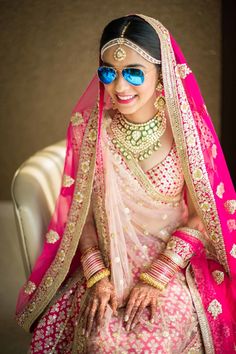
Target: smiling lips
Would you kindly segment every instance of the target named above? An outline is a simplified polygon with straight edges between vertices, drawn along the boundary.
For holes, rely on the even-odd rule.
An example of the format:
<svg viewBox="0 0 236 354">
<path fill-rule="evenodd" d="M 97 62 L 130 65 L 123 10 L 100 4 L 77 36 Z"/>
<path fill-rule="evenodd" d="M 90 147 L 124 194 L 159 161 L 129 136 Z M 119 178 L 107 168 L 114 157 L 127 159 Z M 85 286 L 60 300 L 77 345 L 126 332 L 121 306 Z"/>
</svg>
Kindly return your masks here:
<svg viewBox="0 0 236 354">
<path fill-rule="evenodd" d="M 123 104 L 127 104 L 131 102 L 135 99 L 137 95 L 116 95 L 117 102 Z"/>
</svg>

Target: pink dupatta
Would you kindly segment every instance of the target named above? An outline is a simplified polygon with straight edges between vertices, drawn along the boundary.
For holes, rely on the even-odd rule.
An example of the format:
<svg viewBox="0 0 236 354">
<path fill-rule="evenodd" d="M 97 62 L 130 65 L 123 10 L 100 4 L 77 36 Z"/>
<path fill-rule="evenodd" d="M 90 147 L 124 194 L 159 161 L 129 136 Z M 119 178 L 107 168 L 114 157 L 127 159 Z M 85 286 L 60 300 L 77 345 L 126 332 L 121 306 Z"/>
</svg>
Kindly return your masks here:
<svg viewBox="0 0 236 354">
<path fill-rule="evenodd" d="M 205 348 L 207 353 L 233 352 L 235 343 L 236 295 L 235 275 L 236 271 L 236 240 L 235 233 L 236 227 L 235 214 L 236 206 L 235 193 L 220 145 L 194 76 L 176 42 L 163 25 L 156 20 L 142 15 L 138 15 L 150 24 L 156 31 L 161 43 L 162 71 L 166 102 L 178 154 L 180 158 L 186 182 L 196 209 L 204 224 L 209 242 L 214 250 L 215 257 L 208 257 L 203 249 L 198 247 L 186 271 L 186 277 L 198 315 Z M 94 173 L 102 174 L 103 168 L 99 141 L 103 111 L 109 104 L 109 100 L 104 94 L 104 88 L 95 76 L 74 109 L 67 135 L 67 147 L 61 191 L 45 239 L 45 245 L 29 279 L 20 292 L 17 307 L 17 320 L 20 325 L 28 330 L 43 311 L 61 286 L 80 266 L 80 256 L 77 250 L 80 236 L 85 222 L 92 193 Z M 100 245 L 106 265 L 110 264 L 109 245 L 109 232 L 107 228 L 107 218 L 104 214 L 104 202 L 101 197 L 102 192 L 96 196 L 98 219 L 97 228 Z"/>
</svg>

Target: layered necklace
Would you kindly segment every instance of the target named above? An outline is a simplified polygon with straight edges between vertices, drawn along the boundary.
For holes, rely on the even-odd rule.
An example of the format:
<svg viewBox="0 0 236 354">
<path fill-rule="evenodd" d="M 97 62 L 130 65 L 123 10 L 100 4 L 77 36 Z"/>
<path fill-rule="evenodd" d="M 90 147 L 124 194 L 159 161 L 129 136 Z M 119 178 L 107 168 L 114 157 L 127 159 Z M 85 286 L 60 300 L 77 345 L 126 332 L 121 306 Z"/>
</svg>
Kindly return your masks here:
<svg viewBox="0 0 236 354">
<path fill-rule="evenodd" d="M 124 157 L 129 161 L 132 157 L 139 161 L 144 160 L 151 156 L 153 152 L 158 150 L 161 146 L 160 139 L 164 133 L 166 129 L 166 119 L 164 110 L 159 110 L 156 114 L 152 119 L 145 123 L 132 123 L 125 118 L 120 112 L 117 112 L 113 118 L 110 127 L 113 134 L 112 142 L 119 150 Z"/>
</svg>

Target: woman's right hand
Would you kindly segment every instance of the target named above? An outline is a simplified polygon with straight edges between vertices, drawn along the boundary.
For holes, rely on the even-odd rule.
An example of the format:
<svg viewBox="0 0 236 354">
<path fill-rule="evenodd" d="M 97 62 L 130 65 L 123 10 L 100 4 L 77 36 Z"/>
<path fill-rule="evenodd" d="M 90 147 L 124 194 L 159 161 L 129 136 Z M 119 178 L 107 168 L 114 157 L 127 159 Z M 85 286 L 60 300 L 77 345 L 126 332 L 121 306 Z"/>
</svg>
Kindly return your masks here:
<svg viewBox="0 0 236 354">
<path fill-rule="evenodd" d="M 112 285 L 107 276 L 99 281 L 91 287 L 90 297 L 87 305 L 82 314 L 83 318 L 83 335 L 86 335 L 86 337 L 90 337 L 89 336 L 96 320 L 98 326 L 103 326 L 103 320 L 106 308 L 109 302 L 115 316 L 117 315 L 117 300 L 113 285 Z"/>
</svg>

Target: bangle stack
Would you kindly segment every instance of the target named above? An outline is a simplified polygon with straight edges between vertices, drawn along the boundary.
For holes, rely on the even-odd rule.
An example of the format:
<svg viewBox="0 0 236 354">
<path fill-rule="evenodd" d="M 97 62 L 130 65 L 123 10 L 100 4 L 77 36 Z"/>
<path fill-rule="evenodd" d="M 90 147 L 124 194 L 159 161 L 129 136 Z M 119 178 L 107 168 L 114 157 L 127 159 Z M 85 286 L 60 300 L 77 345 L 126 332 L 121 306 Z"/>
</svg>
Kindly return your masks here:
<svg viewBox="0 0 236 354">
<path fill-rule="evenodd" d="M 160 290 L 164 290 L 167 285 L 169 282 L 173 277 L 181 268 L 172 260 L 165 255 L 164 254 L 160 254 L 159 258 L 153 262 L 150 268 L 147 272 L 143 273 L 141 273 L 140 278 L 141 280 L 150 285 L 151 285 Z"/>
<path fill-rule="evenodd" d="M 88 288 L 92 287 L 95 283 L 106 277 L 110 275 L 110 271 L 105 267 L 102 257 L 101 253 L 97 246 L 96 246 L 88 248 L 84 251 L 81 257 L 81 261 L 83 269 L 84 275 L 87 281 L 87 286 Z"/>
</svg>

